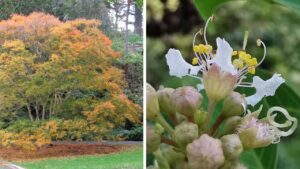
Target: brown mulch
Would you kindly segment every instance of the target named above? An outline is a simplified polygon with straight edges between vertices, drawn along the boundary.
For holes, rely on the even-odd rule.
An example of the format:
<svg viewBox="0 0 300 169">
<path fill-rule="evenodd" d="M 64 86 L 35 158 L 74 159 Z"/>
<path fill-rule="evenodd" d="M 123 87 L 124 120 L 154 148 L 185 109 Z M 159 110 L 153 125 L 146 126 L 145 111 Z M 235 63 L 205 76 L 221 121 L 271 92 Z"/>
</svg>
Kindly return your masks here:
<svg viewBox="0 0 300 169">
<path fill-rule="evenodd" d="M 121 151 L 128 148 L 124 148 L 124 146 L 120 145 L 114 145 L 92 144 L 88 144 L 80 143 L 78 144 L 66 143 L 64 144 L 59 144 L 49 145 L 39 148 L 35 151 L 27 150 L 16 148 L 13 147 L 9 148 L 0 147 L 0 157 L 3 159 L 10 161 L 19 161 L 37 159 L 53 157 L 64 157 L 69 156 L 88 155 L 105 154 L 117 152 Z"/>
</svg>

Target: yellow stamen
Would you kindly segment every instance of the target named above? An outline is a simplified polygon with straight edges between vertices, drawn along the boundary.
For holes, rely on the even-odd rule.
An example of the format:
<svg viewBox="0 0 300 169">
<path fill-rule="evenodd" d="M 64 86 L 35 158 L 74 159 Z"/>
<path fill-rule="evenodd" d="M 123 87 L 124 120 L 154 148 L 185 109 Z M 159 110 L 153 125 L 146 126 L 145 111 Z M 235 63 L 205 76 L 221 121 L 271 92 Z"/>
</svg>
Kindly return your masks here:
<svg viewBox="0 0 300 169">
<path fill-rule="evenodd" d="M 232 56 L 235 56 L 239 53 L 237 51 L 233 51 L 232 54 Z"/>
<path fill-rule="evenodd" d="M 192 64 L 195 65 L 199 63 L 198 61 L 198 58 L 195 57 L 194 59 L 193 57 Z"/>
<path fill-rule="evenodd" d="M 251 74 L 255 74 L 255 67 L 251 67 L 253 68 L 248 68 L 248 72 Z"/>
<path fill-rule="evenodd" d="M 200 52 L 200 50 L 199 46 L 195 45 L 193 48 L 194 52 Z"/>
<path fill-rule="evenodd" d="M 235 67 L 240 69 L 243 68 L 244 65 L 242 60 L 238 59 L 234 59 L 233 62 L 233 64 Z"/>
</svg>

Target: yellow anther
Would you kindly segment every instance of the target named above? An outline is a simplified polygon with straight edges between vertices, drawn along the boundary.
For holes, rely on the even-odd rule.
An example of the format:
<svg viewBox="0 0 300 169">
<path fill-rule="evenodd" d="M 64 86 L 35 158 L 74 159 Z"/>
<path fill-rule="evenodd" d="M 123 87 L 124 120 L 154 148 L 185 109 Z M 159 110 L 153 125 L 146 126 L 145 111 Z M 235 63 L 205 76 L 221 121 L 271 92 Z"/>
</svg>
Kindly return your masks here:
<svg viewBox="0 0 300 169">
<path fill-rule="evenodd" d="M 233 64 L 235 67 L 240 69 L 243 68 L 244 65 L 242 60 L 238 59 L 234 59 L 233 62 Z"/>
<path fill-rule="evenodd" d="M 199 52 L 201 54 L 205 54 L 203 53 L 208 54 L 211 52 L 212 52 L 213 48 L 211 45 L 205 45 L 201 44 L 196 47 L 195 45 L 194 50 L 194 52 L 196 48 L 197 52 Z"/>
<path fill-rule="evenodd" d="M 253 68 L 248 68 L 248 72 L 251 74 L 255 74 L 255 67 L 251 67 Z"/>
<path fill-rule="evenodd" d="M 251 55 L 246 53 L 247 52 L 241 51 L 239 51 L 239 58 L 245 62 L 247 62 L 250 58 L 251 60 Z"/>
<path fill-rule="evenodd" d="M 200 50 L 199 46 L 195 45 L 193 48 L 194 52 L 200 52 Z"/>
<path fill-rule="evenodd" d="M 208 51 L 208 52 L 212 52 L 213 48 L 211 45 L 206 45 L 206 47 Z"/>
<path fill-rule="evenodd" d="M 232 54 L 232 56 L 236 56 L 238 53 L 238 51 L 233 51 Z"/>
<path fill-rule="evenodd" d="M 198 58 L 195 57 L 194 59 L 193 57 L 192 64 L 195 65 L 199 63 L 198 61 Z"/>
<path fill-rule="evenodd" d="M 256 66 L 257 64 L 257 59 L 255 58 L 251 58 L 253 59 L 249 59 L 247 63 L 248 66 Z"/>
</svg>

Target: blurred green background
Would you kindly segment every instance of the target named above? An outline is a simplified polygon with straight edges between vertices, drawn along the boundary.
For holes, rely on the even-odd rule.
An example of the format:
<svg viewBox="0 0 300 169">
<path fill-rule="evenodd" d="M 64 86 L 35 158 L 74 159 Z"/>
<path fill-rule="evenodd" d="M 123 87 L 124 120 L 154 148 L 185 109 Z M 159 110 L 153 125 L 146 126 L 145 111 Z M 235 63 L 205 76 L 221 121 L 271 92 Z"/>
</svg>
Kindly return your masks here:
<svg viewBox="0 0 300 169">
<path fill-rule="evenodd" d="M 238 50 L 242 48 L 244 32 L 248 29 L 249 33 L 248 45 L 246 50 L 260 61 L 263 52 L 262 48 L 256 47 L 256 41 L 258 37 L 266 43 L 267 49 L 267 57 L 260 68 L 266 70 L 272 74 L 276 72 L 280 73 L 286 79 L 286 83 L 294 90 L 296 94 L 300 95 L 300 14 L 292 9 L 274 2 L 268 1 L 250 0 L 252 1 L 232 1 L 219 5 L 214 9 L 215 21 L 209 25 L 207 35 L 210 44 L 216 47 L 215 41 L 216 37 L 221 37 L 226 39 L 234 49 Z M 193 84 L 191 79 L 187 78 L 183 80 L 169 76 L 165 56 L 169 48 L 176 48 L 180 50 L 187 61 L 191 63 L 193 57 L 192 48 L 192 39 L 194 35 L 199 29 L 204 27 L 205 22 L 202 16 L 207 17 L 205 11 L 201 12 L 201 9 L 205 8 L 205 4 L 198 3 L 199 11 L 191 0 L 153 0 L 147 2 L 147 81 L 157 89 L 161 85 L 168 87 L 175 87 L 179 85 L 189 85 Z M 300 163 L 299 156 L 300 152 L 300 126 L 292 136 L 285 138 L 278 145 L 278 169 L 300 169 Z M 298 109 L 290 114 L 300 120 L 300 115 Z M 290 98 L 282 94 L 278 96 L 283 100 Z M 292 100 L 300 103 L 300 100 Z M 297 0 L 293 2 L 297 3 Z"/>
</svg>

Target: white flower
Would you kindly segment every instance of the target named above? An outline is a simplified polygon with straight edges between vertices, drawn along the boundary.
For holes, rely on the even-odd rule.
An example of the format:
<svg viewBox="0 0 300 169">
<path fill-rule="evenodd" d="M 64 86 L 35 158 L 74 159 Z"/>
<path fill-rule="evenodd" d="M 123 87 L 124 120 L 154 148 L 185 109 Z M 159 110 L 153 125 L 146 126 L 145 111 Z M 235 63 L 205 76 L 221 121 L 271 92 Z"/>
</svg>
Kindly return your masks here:
<svg viewBox="0 0 300 169">
<path fill-rule="evenodd" d="M 228 72 L 232 74 L 232 75 L 236 75 L 237 74 L 237 70 L 233 65 L 231 60 L 232 56 L 233 49 L 231 47 L 228 42 L 224 39 L 222 39 L 218 37 L 216 40 L 217 46 L 216 56 L 211 60 L 211 63 L 216 63 L 224 72 Z"/>
<path fill-rule="evenodd" d="M 175 76 L 180 78 L 184 76 L 191 75 L 197 75 L 199 71 L 201 68 L 201 66 L 193 66 L 185 61 L 182 57 L 182 56 L 179 50 L 173 49 L 169 49 L 168 53 L 166 54 L 167 62 L 168 66 L 169 64 L 169 73 L 171 76 Z"/>
<path fill-rule="evenodd" d="M 204 31 L 204 38 L 205 44 L 195 45 L 195 38 L 202 32 L 197 32 L 194 38 L 193 43 L 194 50 L 196 57 L 193 61 L 193 64 L 198 64 L 196 67 L 188 63 L 183 59 L 179 50 L 173 49 L 169 49 L 169 50 L 166 56 L 168 66 L 170 70 L 169 74 L 176 77 L 191 76 L 196 78 L 200 80 L 201 84 L 198 84 L 197 87 L 200 91 L 204 88 L 206 91 L 208 86 L 203 85 L 203 80 L 202 76 L 205 75 L 212 66 L 213 65 L 217 65 L 222 72 L 229 73 L 237 78 L 233 88 L 242 87 L 252 87 L 256 89 L 256 93 L 254 95 L 247 97 L 247 104 L 254 106 L 265 96 L 272 96 L 275 94 L 276 90 L 284 81 L 280 74 L 274 74 L 271 78 L 267 80 L 263 80 L 257 76 L 254 75 L 253 82 L 246 82 L 242 81 L 247 78 L 244 76 L 248 73 L 255 74 L 255 68 L 259 66 L 262 63 L 266 56 L 266 47 L 264 43 L 259 39 L 257 41 L 257 46 L 263 46 L 264 50 L 264 54 L 261 61 L 258 64 L 257 59 L 248 54 L 243 50 L 239 51 L 234 51 L 226 40 L 218 37 L 216 40 L 217 45 L 217 49 L 214 55 L 212 47 L 207 43 L 206 36 L 206 29 L 208 24 L 212 17 L 210 17 L 206 24 Z M 232 56 L 235 56 L 238 55 L 238 58 L 232 60 Z"/>
<path fill-rule="evenodd" d="M 286 81 L 280 76 L 282 75 L 279 74 L 274 74 L 271 78 L 265 81 L 260 78 L 261 77 L 255 76 L 253 78 L 253 82 L 251 86 L 255 88 L 256 89 L 256 93 L 253 95 L 249 96 L 246 98 L 247 104 L 254 106 L 264 97 L 267 96 L 273 96 L 280 85 Z"/>
</svg>

